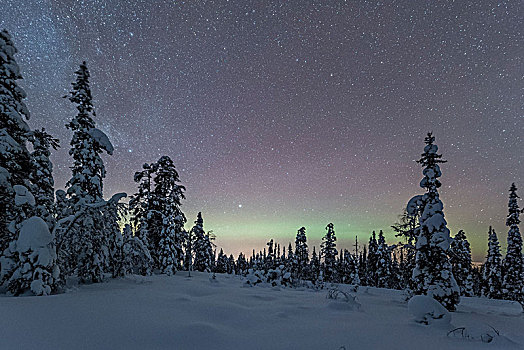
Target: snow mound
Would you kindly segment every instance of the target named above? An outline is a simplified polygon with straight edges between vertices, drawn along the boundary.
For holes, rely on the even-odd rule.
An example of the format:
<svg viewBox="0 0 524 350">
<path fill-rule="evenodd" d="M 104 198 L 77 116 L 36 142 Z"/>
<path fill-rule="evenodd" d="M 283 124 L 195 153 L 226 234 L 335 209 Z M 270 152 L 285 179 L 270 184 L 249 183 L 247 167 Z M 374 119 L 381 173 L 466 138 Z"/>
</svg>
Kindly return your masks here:
<svg viewBox="0 0 524 350">
<path fill-rule="evenodd" d="M 17 251 L 20 253 L 26 252 L 30 250 L 33 251 L 37 251 L 41 248 L 44 248 L 48 246 L 48 244 L 52 242 L 52 236 L 49 231 L 48 227 L 44 220 L 36 216 L 34 216 L 22 222 L 19 237 L 16 244 Z"/>
<path fill-rule="evenodd" d="M 34 206 L 35 204 L 35 199 L 31 192 L 24 186 L 20 185 L 14 185 L 13 188 L 15 191 L 15 205 L 20 206 L 27 204 Z"/>
<path fill-rule="evenodd" d="M 111 155 L 113 153 L 114 149 L 114 148 L 108 137 L 104 132 L 99 129 L 95 128 L 90 128 L 92 129 L 89 129 L 88 133 L 103 149 L 107 151 L 107 153 Z"/>
<path fill-rule="evenodd" d="M 408 310 L 414 317 L 415 322 L 427 325 L 432 324 L 436 322 L 443 324 L 449 324 L 451 320 L 451 315 L 444 306 L 430 296 L 418 295 L 411 298 L 408 303 Z"/>
<path fill-rule="evenodd" d="M 328 305 L 329 308 L 337 310 L 347 310 L 351 311 L 360 309 L 361 305 L 356 299 L 356 295 L 338 289 L 338 287 L 334 287 L 328 291 L 327 298 L 331 301 Z"/>
</svg>

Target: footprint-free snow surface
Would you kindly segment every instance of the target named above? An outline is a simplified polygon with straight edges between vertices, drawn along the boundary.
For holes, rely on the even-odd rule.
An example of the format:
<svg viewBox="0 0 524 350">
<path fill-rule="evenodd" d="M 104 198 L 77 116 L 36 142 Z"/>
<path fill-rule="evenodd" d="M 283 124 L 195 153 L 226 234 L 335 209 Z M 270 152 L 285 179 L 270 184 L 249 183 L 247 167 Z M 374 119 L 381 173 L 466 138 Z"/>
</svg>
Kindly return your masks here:
<svg viewBox="0 0 524 350">
<path fill-rule="evenodd" d="M 426 325 L 415 322 L 401 291 L 360 287 L 354 298 L 327 299 L 328 291 L 281 289 L 260 286 L 248 287 L 238 276 L 218 275 L 213 281 L 208 274 L 196 273 L 190 278 L 182 271 L 173 276 L 133 277 L 74 288 L 64 294 L 45 297 L 0 297 L 0 349 L 287 349 L 323 349 L 327 350 L 354 349 L 476 349 L 524 349 L 524 317 L 520 305 L 511 302 L 476 298 L 463 298 L 457 312 L 451 313 L 451 320 L 431 323 Z M 349 290 L 349 286 L 341 285 L 340 290 Z"/>
</svg>

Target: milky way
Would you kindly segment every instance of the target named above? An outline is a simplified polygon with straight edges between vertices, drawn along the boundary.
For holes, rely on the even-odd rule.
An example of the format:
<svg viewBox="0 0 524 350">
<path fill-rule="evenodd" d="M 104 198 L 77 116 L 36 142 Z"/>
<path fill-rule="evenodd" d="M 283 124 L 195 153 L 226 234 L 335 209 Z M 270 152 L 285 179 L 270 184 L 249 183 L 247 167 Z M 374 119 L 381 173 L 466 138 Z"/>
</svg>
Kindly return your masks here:
<svg viewBox="0 0 524 350">
<path fill-rule="evenodd" d="M 9 30 L 20 52 L 17 57 L 22 71 L 34 128 L 43 126 L 61 140 L 62 148 L 54 154 L 56 185 L 62 188 L 70 175 L 67 151 L 71 133 L 63 126 L 74 114 L 74 107 L 63 97 L 68 91 L 78 64 L 85 59 L 90 69 L 98 125 L 115 144 L 115 155 L 105 157 L 108 173 L 105 183 L 105 196 L 121 191 L 134 193 L 133 173 L 145 162 L 155 161 L 165 153 L 173 158 L 187 191 L 183 208 L 190 222 L 202 209 L 206 228 L 215 232 L 218 245 L 233 253 L 262 247 L 271 236 L 287 246 L 300 226 L 306 226 L 311 243 L 317 244 L 328 222 L 334 222 L 340 246 L 352 245 L 357 234 L 363 242 L 372 230 L 384 229 L 390 242 L 396 241 L 390 228 L 411 196 L 423 192 L 418 183 L 423 175 L 415 161 L 422 151 L 425 132 L 433 131 L 444 157 L 441 197 L 452 233 L 465 228 L 478 261 L 485 255 L 488 225 L 493 225 L 505 241 L 508 186 L 515 181 L 524 195 L 523 114 L 522 10 L 520 1 L 397 1 L 393 2 L 339 1 L 76 1 L 0 0 L 0 27 Z"/>
</svg>

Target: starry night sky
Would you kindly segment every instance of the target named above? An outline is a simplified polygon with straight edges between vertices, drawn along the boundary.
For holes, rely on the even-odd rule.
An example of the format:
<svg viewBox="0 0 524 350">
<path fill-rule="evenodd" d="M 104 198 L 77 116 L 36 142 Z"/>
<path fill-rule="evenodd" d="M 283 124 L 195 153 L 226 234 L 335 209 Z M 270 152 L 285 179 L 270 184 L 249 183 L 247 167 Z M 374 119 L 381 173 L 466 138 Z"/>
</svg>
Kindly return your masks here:
<svg viewBox="0 0 524 350">
<path fill-rule="evenodd" d="M 134 193 L 133 173 L 145 162 L 155 161 L 163 154 L 171 156 L 187 189 L 183 208 L 190 224 L 201 209 L 206 227 L 217 235 L 217 245 L 229 253 L 261 249 L 270 237 L 287 246 L 300 226 L 307 226 L 309 243 L 317 245 L 327 223 L 334 222 L 340 248 L 352 245 L 357 234 L 362 243 L 373 230 L 384 229 L 389 242 L 396 242 L 390 228 L 413 194 L 420 194 L 421 167 L 413 161 L 422 154 L 425 132 L 433 131 L 444 158 L 441 197 L 452 234 L 463 228 L 471 242 L 475 260 L 485 257 L 488 225 L 493 225 L 505 247 L 508 188 L 515 181 L 524 198 L 523 95 L 522 5 L 521 1 L 358 1 L 320 0 L 264 1 L 242 0 L 204 1 L 0 0 L 0 27 L 9 30 L 19 50 L 17 58 L 22 71 L 33 128 L 44 127 L 61 140 L 62 148 L 54 153 L 56 186 L 63 187 L 70 175 L 68 150 L 71 134 L 64 126 L 76 112 L 73 105 L 64 98 L 80 61 L 88 61 L 98 127 L 107 133 L 116 148 L 113 156 L 105 156 L 108 173 L 105 183 L 105 196 L 122 191 Z"/>
</svg>

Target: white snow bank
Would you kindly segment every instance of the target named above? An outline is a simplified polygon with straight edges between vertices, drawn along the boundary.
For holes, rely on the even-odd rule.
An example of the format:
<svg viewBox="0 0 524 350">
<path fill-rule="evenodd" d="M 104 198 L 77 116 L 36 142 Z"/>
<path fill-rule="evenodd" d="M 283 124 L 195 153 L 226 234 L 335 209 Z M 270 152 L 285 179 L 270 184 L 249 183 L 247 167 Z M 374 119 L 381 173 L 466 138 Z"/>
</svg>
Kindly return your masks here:
<svg viewBox="0 0 524 350">
<path fill-rule="evenodd" d="M 17 251 L 20 253 L 26 252 L 30 250 L 33 251 L 37 251 L 41 248 L 44 248 L 48 246 L 48 244 L 52 242 L 52 237 L 50 233 L 47 225 L 44 220 L 36 216 L 34 216 L 28 219 L 27 219 L 22 222 L 19 237 L 16 244 Z"/>
<path fill-rule="evenodd" d="M 124 279 L 110 280 L 106 283 L 80 286 L 69 293 L 43 298 L 16 298 L 0 296 L 0 328 L 2 332 L 1 349 L 33 349 L 37 343 L 39 350 L 54 349 L 175 349 L 179 350 L 264 349 L 280 350 L 299 349 L 363 349 L 383 350 L 400 349 L 447 350 L 520 349 L 519 345 L 524 343 L 524 318 L 484 313 L 481 306 L 472 313 L 458 304 L 458 311 L 453 314 L 453 322 L 460 326 L 476 321 L 491 325 L 502 334 L 512 333 L 512 343 L 502 345 L 502 336 L 488 344 L 447 336 L 448 329 L 437 327 L 423 327 L 413 323 L 406 304 L 399 302 L 402 298 L 402 291 L 370 288 L 359 289 L 356 294 L 361 307 L 359 311 L 344 310 L 343 302 L 326 299 L 326 289 L 318 291 L 310 289 L 300 290 L 253 287 L 243 288 L 243 282 L 240 278 L 217 273 L 215 281 L 211 282 L 207 273 L 192 272 L 192 278 L 187 278 L 187 272 L 179 272 L 173 276 L 132 277 Z M 472 297 L 468 304 L 483 303 L 483 299 Z M 339 285 L 340 290 L 350 290 L 347 286 Z M 498 301 L 492 301 L 492 306 L 496 307 Z"/>
<path fill-rule="evenodd" d="M 416 322 L 428 325 L 437 322 L 441 324 L 449 324 L 451 320 L 451 316 L 444 306 L 430 296 L 422 295 L 416 295 L 411 298 L 408 303 L 408 307 L 409 311 L 414 317 L 415 322 Z"/>
</svg>

